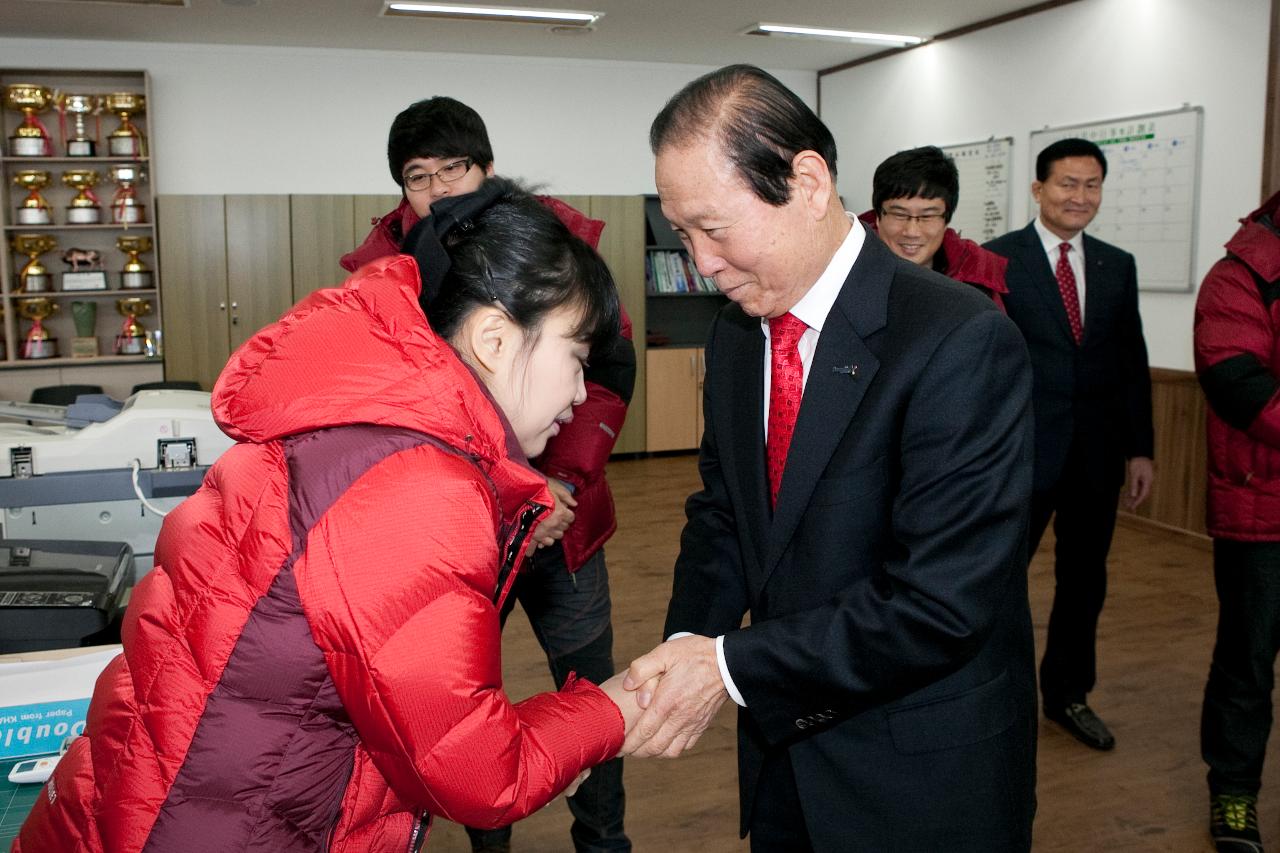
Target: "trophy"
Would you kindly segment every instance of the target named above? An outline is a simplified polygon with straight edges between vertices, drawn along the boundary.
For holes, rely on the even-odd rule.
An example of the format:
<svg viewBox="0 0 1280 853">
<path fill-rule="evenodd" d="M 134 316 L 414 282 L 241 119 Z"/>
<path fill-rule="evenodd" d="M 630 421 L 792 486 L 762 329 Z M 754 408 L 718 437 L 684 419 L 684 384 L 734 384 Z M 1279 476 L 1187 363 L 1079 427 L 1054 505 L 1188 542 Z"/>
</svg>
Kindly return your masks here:
<svg viewBox="0 0 1280 853">
<path fill-rule="evenodd" d="M 59 306 L 54 300 L 46 297 L 38 297 L 18 300 L 18 311 L 22 317 L 33 321 L 33 325 L 27 333 L 20 354 L 23 359 L 40 359 L 57 357 L 57 339 L 51 336 L 42 321 L 57 312 Z"/>
<path fill-rule="evenodd" d="M 66 224 L 98 224 L 101 220 L 100 201 L 91 188 L 98 183 L 100 176 L 97 171 L 89 169 L 73 169 L 62 172 L 62 180 L 64 184 L 79 191 L 66 209 Z"/>
<path fill-rule="evenodd" d="M 107 176 L 119 185 L 111 202 L 111 215 L 113 223 L 126 225 L 146 222 L 145 206 L 138 200 L 134 184 L 146 179 L 146 171 L 136 164 L 117 164 L 109 167 Z"/>
<path fill-rule="evenodd" d="M 52 235 L 21 233 L 13 236 L 10 242 L 15 252 L 28 255 L 29 260 L 19 272 L 17 292 L 35 293 L 52 291 L 52 276 L 39 260 L 40 255 L 58 248 L 56 240 Z"/>
<path fill-rule="evenodd" d="M 126 289 L 147 289 L 152 287 L 153 272 L 138 259 L 140 254 L 152 251 L 152 239 L 148 236 L 122 236 L 117 238 L 116 245 L 118 250 L 127 254 L 128 258 L 121 272 L 121 288 Z"/>
<path fill-rule="evenodd" d="M 138 322 L 137 317 L 149 315 L 152 309 L 150 301 L 140 297 L 131 297 L 116 300 L 116 309 L 125 319 L 121 333 L 116 337 L 114 350 L 116 354 L 127 355 L 146 355 L 148 346 L 146 329 Z"/>
<path fill-rule="evenodd" d="M 120 126 L 108 135 L 108 152 L 110 156 L 122 156 L 141 157 L 146 155 L 145 138 L 142 133 L 131 121 L 131 116 L 145 113 L 145 95 L 141 93 L 119 92 L 102 96 L 103 109 L 117 114 L 121 121 Z"/>
<path fill-rule="evenodd" d="M 28 194 L 17 209 L 16 224 L 23 225 L 46 225 L 52 223 L 51 208 L 41 194 L 41 190 L 51 182 L 50 172 L 43 170 L 18 170 L 13 177 L 13 183 L 27 190 Z"/>
<path fill-rule="evenodd" d="M 9 154 L 18 157 L 31 157 L 52 156 L 52 148 L 48 132 L 36 115 L 48 108 L 54 98 L 54 92 L 45 86 L 29 83 L 13 83 L 4 88 L 4 105 L 6 109 L 23 112 L 23 123 L 16 130 L 14 136 L 9 137 Z"/>
<path fill-rule="evenodd" d="M 96 138 L 89 137 L 86 132 L 85 117 L 89 115 L 99 115 L 101 111 L 101 96 L 85 94 L 63 94 L 58 97 L 57 102 L 61 120 L 63 124 L 62 133 L 65 143 L 67 157 L 94 157 L 96 153 Z M 65 116 L 68 112 L 74 116 L 73 136 L 67 139 L 65 125 Z"/>
<path fill-rule="evenodd" d="M 98 355 L 98 342 L 95 334 L 97 307 L 97 303 L 89 301 L 71 301 L 71 308 L 72 316 L 77 336 L 73 338 L 71 356 L 77 358 L 94 357 Z"/>
<path fill-rule="evenodd" d="M 62 273 L 62 290 L 69 291 L 104 290 L 108 289 L 106 272 L 102 270 L 101 255 L 97 250 L 76 248 L 72 247 L 63 252 L 62 261 L 70 267 L 70 271 Z"/>
</svg>

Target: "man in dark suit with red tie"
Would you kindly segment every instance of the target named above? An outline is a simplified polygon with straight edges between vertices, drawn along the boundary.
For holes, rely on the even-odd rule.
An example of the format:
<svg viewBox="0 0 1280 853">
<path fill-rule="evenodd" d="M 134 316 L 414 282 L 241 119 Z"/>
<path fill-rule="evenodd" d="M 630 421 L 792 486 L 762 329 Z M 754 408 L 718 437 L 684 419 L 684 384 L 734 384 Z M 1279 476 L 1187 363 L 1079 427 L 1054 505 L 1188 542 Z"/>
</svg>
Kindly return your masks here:
<svg viewBox="0 0 1280 853">
<path fill-rule="evenodd" d="M 704 488 L 689 499 L 662 646 L 631 663 L 628 684 L 647 708 L 623 751 L 673 757 L 692 745 L 728 697 L 737 703 L 741 829 L 755 851 L 882 851 L 971 853 L 1029 850 L 1034 803 L 1035 708 L 1034 662 L 1025 574 L 1026 507 L 1031 485 L 1030 366 L 1018 329 L 985 296 L 896 256 L 841 207 L 835 186 L 836 147 L 828 129 L 797 96 L 758 68 L 731 65 L 696 80 L 671 99 L 650 128 L 661 205 L 701 272 L 731 299 L 713 323 L 706 352 L 705 429 L 698 460 Z"/>
<path fill-rule="evenodd" d="M 1136 265 L 1131 254 L 1083 233 L 1100 207 L 1107 165 L 1102 150 L 1091 141 L 1071 137 L 1051 144 L 1038 155 L 1033 192 L 1040 214 L 1029 226 L 986 243 L 986 248 L 1008 258 L 1006 310 L 1026 338 L 1034 371 L 1035 473 L 1029 553 L 1033 555 L 1050 518 L 1054 516 L 1056 589 L 1040 671 L 1040 687 L 1045 715 L 1088 746 L 1104 751 L 1114 748 L 1115 737 L 1086 702 L 1096 680 L 1096 630 L 1106 591 L 1106 563 L 1116 519 L 1119 492 L 1127 477 L 1126 506 L 1134 509 L 1149 496 L 1153 478 L 1153 435 L 1150 375 L 1138 304 Z"/>
</svg>

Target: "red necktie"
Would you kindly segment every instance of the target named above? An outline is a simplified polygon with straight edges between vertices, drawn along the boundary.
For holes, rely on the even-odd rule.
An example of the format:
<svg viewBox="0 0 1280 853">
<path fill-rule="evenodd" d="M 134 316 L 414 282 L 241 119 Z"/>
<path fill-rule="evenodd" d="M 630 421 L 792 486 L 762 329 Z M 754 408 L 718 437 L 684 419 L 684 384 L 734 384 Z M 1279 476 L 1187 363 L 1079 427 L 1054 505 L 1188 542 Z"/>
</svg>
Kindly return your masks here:
<svg viewBox="0 0 1280 853">
<path fill-rule="evenodd" d="M 1068 258 L 1068 253 L 1071 249 L 1070 243 L 1062 242 L 1059 247 L 1060 251 L 1060 256 L 1056 266 L 1056 278 L 1063 301 L 1068 321 L 1072 335 L 1077 345 L 1082 342 L 1083 330 L 1076 279 Z"/>
<path fill-rule="evenodd" d="M 771 508 L 775 506 L 785 467 L 787 454 L 794 430 L 803 393 L 803 367 L 797 345 L 808 326 L 792 314 L 788 313 L 769 320 L 771 357 L 771 384 L 766 451 Z"/>
</svg>

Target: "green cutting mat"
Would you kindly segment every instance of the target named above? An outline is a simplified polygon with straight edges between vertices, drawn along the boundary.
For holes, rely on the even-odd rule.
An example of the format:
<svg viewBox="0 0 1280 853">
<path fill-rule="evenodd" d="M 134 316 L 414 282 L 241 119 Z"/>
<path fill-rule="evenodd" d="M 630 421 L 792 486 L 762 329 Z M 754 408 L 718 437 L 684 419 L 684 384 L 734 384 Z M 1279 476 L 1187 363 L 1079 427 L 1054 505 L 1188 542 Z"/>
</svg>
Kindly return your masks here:
<svg viewBox="0 0 1280 853">
<path fill-rule="evenodd" d="M 0 851 L 8 851 L 22 824 L 41 791 L 43 786 L 38 784 L 13 784 L 8 781 L 8 773 L 18 760 L 0 760 Z"/>
</svg>

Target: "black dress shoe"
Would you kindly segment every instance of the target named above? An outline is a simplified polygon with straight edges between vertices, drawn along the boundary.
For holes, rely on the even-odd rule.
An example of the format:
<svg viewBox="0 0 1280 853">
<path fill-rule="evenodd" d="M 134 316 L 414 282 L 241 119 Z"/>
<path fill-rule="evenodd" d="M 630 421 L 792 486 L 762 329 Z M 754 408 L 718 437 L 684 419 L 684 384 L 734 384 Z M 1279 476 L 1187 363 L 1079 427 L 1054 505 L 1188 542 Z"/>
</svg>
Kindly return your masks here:
<svg viewBox="0 0 1280 853">
<path fill-rule="evenodd" d="M 1115 738 L 1107 727 L 1085 703 L 1073 703 L 1063 706 L 1044 706 L 1045 717 L 1059 724 L 1078 740 L 1094 749 L 1105 751 L 1113 749 L 1115 745 Z"/>
</svg>

